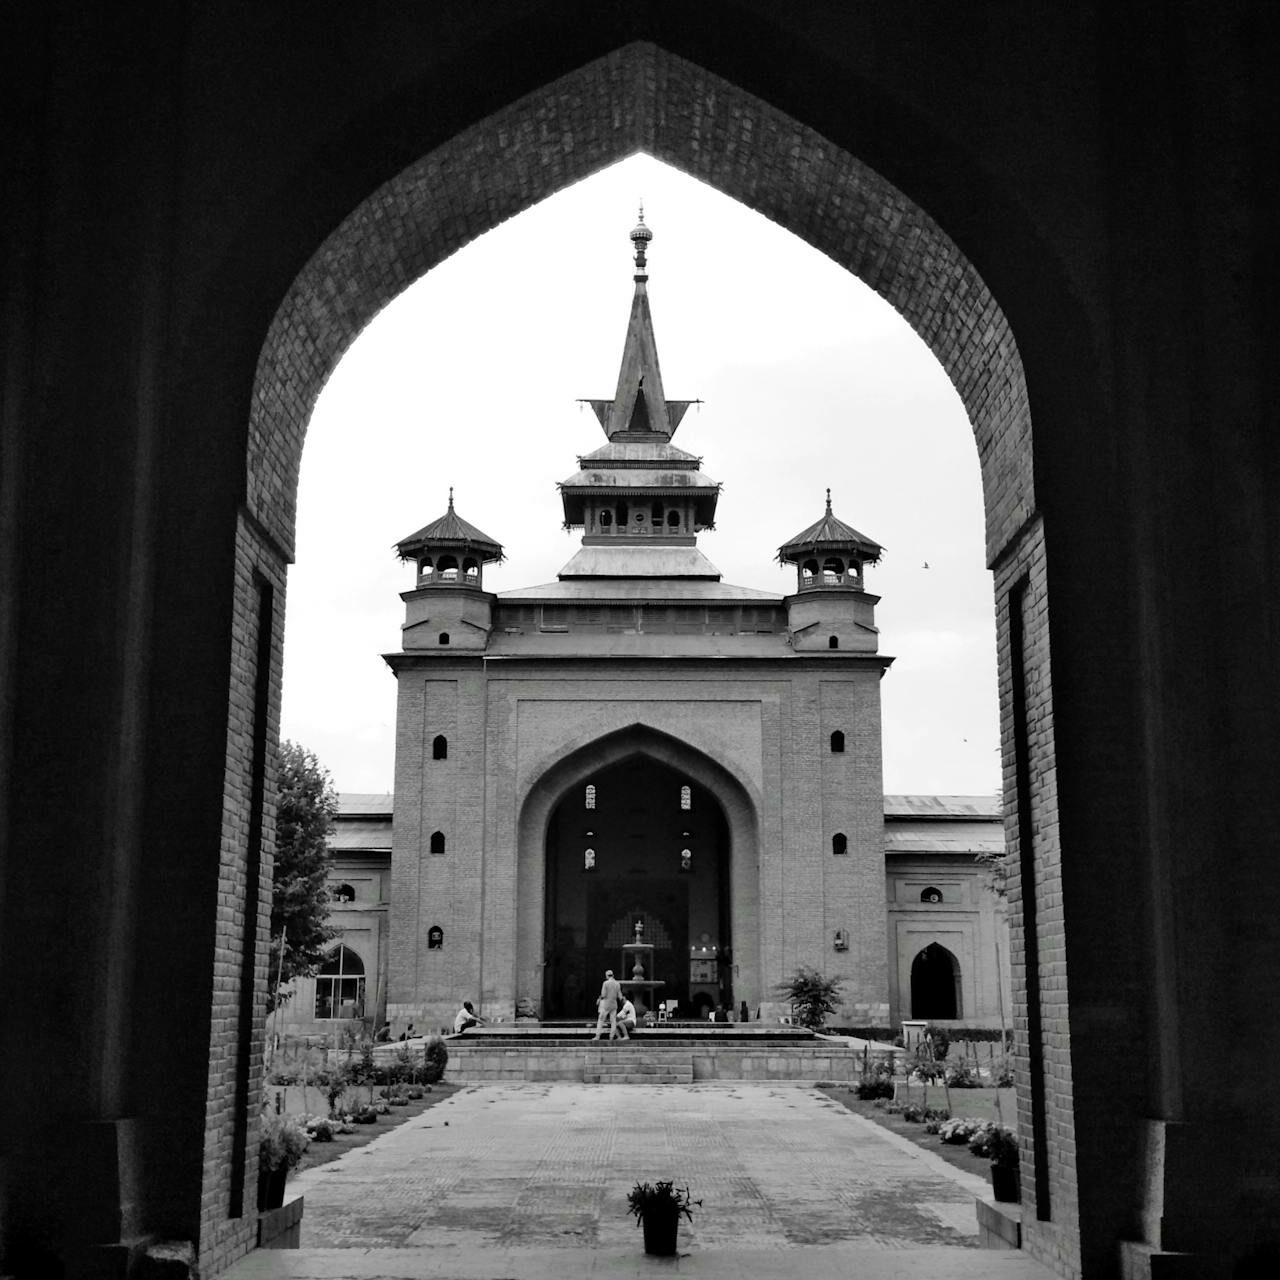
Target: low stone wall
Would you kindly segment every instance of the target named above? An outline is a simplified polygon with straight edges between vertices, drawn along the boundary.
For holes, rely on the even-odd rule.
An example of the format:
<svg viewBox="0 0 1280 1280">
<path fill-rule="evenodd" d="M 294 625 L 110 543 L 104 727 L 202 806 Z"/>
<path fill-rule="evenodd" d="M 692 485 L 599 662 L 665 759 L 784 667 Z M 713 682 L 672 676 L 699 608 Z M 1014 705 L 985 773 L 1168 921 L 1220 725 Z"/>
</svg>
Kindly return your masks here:
<svg viewBox="0 0 1280 1280">
<path fill-rule="evenodd" d="M 804 1044 L 685 1044 L 678 1047 L 692 1057 L 694 1082 L 725 1081 L 815 1083 L 820 1082 L 849 1083 L 857 1078 L 861 1059 L 851 1047 L 837 1042 L 818 1041 Z M 461 1085 L 511 1081 L 583 1081 L 586 1053 L 583 1044 L 502 1046 L 458 1041 L 450 1042 L 450 1058 L 445 1079 Z M 649 1047 L 634 1042 L 625 1050 L 616 1045 L 617 1052 L 645 1054 Z M 653 1046 L 652 1052 L 662 1054 L 666 1049 Z"/>
</svg>

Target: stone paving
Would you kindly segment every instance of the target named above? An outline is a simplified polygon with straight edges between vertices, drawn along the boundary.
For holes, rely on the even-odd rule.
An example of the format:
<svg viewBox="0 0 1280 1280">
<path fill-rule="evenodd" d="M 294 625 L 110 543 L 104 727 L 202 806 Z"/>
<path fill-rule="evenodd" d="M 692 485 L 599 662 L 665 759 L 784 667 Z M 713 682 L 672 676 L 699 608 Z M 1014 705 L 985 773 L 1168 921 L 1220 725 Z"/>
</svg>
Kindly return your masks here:
<svg viewBox="0 0 1280 1280">
<path fill-rule="evenodd" d="M 306 1196 L 302 1250 L 252 1254 L 229 1272 L 230 1280 L 394 1280 L 423 1277 L 487 1280 L 498 1277 L 647 1276 L 662 1268 L 736 1280 L 769 1276 L 839 1277 L 956 1276 L 1044 1277 L 1048 1274 L 1018 1254 L 978 1250 L 974 1198 L 985 1189 L 978 1180 L 806 1088 L 756 1085 L 628 1086 L 521 1084 L 470 1087 L 379 1140 L 292 1180 L 289 1193 Z M 671 1177 L 705 1202 L 681 1231 L 679 1259 L 645 1258 L 639 1231 L 626 1211 L 626 1194 L 636 1180 Z"/>
</svg>

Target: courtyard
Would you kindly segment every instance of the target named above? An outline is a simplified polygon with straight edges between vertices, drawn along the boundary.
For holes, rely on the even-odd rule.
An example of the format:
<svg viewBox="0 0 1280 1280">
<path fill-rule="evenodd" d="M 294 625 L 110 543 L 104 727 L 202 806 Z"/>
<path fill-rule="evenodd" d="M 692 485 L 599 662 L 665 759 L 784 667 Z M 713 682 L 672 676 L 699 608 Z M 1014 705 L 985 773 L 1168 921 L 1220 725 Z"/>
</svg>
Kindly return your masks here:
<svg viewBox="0 0 1280 1280">
<path fill-rule="evenodd" d="M 996 1276 L 1022 1279 L 1049 1275 L 1022 1253 L 979 1250 L 974 1200 L 989 1191 L 985 1183 L 805 1087 L 776 1085 L 598 1086 L 525 1083 L 468 1087 L 376 1141 L 291 1180 L 288 1194 L 305 1196 L 302 1249 L 251 1254 L 230 1271 L 231 1280 L 406 1280 L 412 1277 L 545 1279 L 572 1276 L 629 1277 L 670 1269 L 702 1277 L 825 1277 Z M 625 1203 L 634 1182 L 670 1177 L 704 1202 L 681 1228 L 678 1259 L 647 1258 Z"/>
</svg>

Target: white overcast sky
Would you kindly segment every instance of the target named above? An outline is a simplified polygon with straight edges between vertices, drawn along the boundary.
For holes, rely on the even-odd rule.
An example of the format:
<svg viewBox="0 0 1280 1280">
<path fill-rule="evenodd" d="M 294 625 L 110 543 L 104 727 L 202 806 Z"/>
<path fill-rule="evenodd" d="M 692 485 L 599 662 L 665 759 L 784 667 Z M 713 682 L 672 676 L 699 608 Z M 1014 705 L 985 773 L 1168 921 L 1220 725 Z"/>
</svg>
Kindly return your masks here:
<svg viewBox="0 0 1280 1280">
<path fill-rule="evenodd" d="M 984 566 L 982 502 L 976 449 L 966 413 L 940 365 L 902 318 L 861 282 L 794 236 L 734 201 L 647 156 L 634 156 L 558 194 L 490 232 L 430 272 L 380 313 L 355 342 L 324 389 L 310 423 L 302 463 L 296 562 L 288 578 L 282 734 L 315 751 L 341 791 L 384 792 L 393 786 L 396 686 L 381 654 L 396 651 L 412 569 L 397 560 L 392 544 L 444 512 L 451 484 L 459 514 L 503 544 L 507 559 L 485 569 L 485 588 L 494 591 L 550 582 L 579 544 L 580 533 L 565 533 L 557 486 L 604 437 L 583 397 L 612 397 L 633 290 L 630 233 L 641 197 L 651 230 L 649 291 L 666 395 L 706 401 L 689 411 L 675 438 L 722 486 L 715 529 L 698 540 L 727 582 L 784 593 L 794 590 L 794 571 L 775 564 L 776 548 L 820 517 L 829 485 L 836 514 L 887 548 L 883 563 L 868 570 L 867 589 L 879 595 L 880 650 L 897 658 L 882 682 L 885 792 L 992 794 L 1000 783 L 992 585 Z"/>
</svg>

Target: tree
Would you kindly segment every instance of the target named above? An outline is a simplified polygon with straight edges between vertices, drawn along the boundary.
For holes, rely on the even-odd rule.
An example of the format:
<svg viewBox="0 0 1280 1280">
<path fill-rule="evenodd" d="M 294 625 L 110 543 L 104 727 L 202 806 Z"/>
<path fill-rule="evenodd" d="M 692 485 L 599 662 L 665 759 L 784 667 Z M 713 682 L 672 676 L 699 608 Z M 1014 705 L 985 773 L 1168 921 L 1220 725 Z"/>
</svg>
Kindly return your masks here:
<svg viewBox="0 0 1280 1280">
<path fill-rule="evenodd" d="M 286 740 L 280 745 L 278 783 L 277 831 L 270 929 L 272 942 L 268 1009 L 274 1009 L 280 987 L 297 977 L 312 975 L 321 961 L 326 946 L 338 933 L 328 925 L 329 899 L 327 880 L 331 860 L 326 840 L 337 813 L 338 799 L 331 778 L 312 752 Z"/>
<path fill-rule="evenodd" d="M 778 990 L 789 998 L 800 1025 L 816 1030 L 821 1029 L 828 1015 L 840 1008 L 839 991 L 844 979 L 840 977 L 826 978 L 815 969 L 801 965 L 789 981 L 779 984 Z"/>
</svg>

